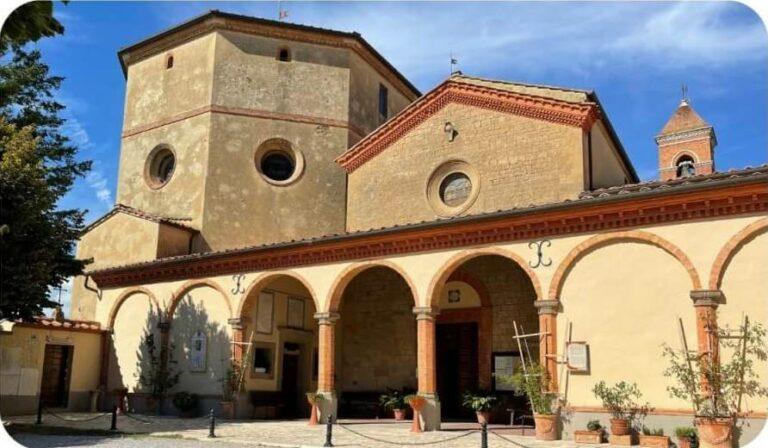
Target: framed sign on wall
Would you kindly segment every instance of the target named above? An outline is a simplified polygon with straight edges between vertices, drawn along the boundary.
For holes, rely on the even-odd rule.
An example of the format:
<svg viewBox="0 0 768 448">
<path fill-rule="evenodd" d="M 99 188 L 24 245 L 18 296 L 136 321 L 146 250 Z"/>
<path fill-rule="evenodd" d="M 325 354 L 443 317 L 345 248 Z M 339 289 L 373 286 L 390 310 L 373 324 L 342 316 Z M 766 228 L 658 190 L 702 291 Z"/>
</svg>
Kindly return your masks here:
<svg viewBox="0 0 768 448">
<path fill-rule="evenodd" d="M 272 334 L 274 307 L 274 292 L 260 292 L 258 299 L 256 321 L 256 333 Z"/>
<path fill-rule="evenodd" d="M 585 373 L 589 371 L 589 347 L 587 343 L 583 341 L 573 341 L 566 344 L 566 361 L 568 369 L 572 372 Z"/>
<path fill-rule="evenodd" d="M 192 372 L 204 372 L 206 369 L 206 351 L 207 339 L 205 334 L 202 330 L 197 330 L 191 339 L 191 343 L 189 359 L 189 370 Z"/>
<path fill-rule="evenodd" d="M 305 300 L 299 297 L 289 297 L 287 301 L 287 326 L 293 328 L 304 329 L 305 313 Z"/>
</svg>

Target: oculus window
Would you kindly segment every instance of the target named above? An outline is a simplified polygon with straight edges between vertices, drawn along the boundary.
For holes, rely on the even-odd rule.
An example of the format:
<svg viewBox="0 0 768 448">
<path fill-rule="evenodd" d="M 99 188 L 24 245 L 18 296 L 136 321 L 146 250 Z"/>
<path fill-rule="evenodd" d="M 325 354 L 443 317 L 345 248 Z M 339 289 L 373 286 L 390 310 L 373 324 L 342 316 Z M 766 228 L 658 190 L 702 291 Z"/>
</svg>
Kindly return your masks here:
<svg viewBox="0 0 768 448">
<path fill-rule="evenodd" d="M 279 138 L 275 138 L 264 141 L 257 149 L 255 155 L 255 164 L 258 172 L 264 181 L 273 185 L 280 186 L 288 185 L 298 180 L 302 174 L 304 166 L 304 159 L 302 153 L 295 148 L 291 143 L 286 140 Z"/>
<path fill-rule="evenodd" d="M 472 183 L 469 177 L 465 174 L 461 172 L 454 172 L 445 177 L 441 183 L 439 193 L 441 201 L 446 205 L 450 207 L 455 207 L 460 205 L 467 201 L 472 191 Z"/>
<path fill-rule="evenodd" d="M 176 163 L 173 151 L 167 146 L 161 145 L 154 148 L 147 161 L 145 176 L 146 180 L 150 187 L 157 189 L 162 187 L 169 182 L 174 172 Z"/>
</svg>

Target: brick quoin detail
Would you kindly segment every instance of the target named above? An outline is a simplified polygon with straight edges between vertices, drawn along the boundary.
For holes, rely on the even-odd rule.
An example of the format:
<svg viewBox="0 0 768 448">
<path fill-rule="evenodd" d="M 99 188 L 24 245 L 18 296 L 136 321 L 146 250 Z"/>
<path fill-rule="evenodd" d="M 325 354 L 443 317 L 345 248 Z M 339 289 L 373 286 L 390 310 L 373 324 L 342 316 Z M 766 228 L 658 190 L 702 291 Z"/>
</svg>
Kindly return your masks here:
<svg viewBox="0 0 768 448">
<path fill-rule="evenodd" d="M 768 231 L 768 218 L 763 218 L 749 225 L 730 238 L 726 244 L 721 249 L 716 257 L 712 267 L 709 279 L 709 290 L 720 290 L 720 284 L 723 276 L 728 265 L 737 252 L 747 243 L 759 235 Z"/>
<path fill-rule="evenodd" d="M 560 264 L 552 279 L 548 297 L 551 301 L 559 299 L 565 279 L 577 262 L 586 255 L 599 248 L 612 244 L 623 242 L 633 242 L 647 244 L 658 247 L 671 255 L 680 262 L 687 271 L 691 279 L 692 289 L 701 289 L 701 283 L 698 273 L 693 264 L 684 252 L 672 243 L 661 237 L 652 233 L 638 230 L 616 232 L 594 236 L 581 243 L 571 250 Z"/>
</svg>

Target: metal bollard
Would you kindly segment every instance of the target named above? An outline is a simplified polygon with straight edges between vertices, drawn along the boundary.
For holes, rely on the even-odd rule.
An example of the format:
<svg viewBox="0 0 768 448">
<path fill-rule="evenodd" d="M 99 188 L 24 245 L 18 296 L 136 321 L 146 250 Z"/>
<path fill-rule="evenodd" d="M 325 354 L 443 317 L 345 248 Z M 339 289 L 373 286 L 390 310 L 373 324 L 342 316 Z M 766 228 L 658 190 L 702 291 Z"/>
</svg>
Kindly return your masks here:
<svg viewBox="0 0 768 448">
<path fill-rule="evenodd" d="M 488 448 L 488 439 L 487 424 L 488 423 L 484 422 L 481 425 L 481 448 Z"/>
<path fill-rule="evenodd" d="M 329 413 L 327 420 L 326 427 L 326 438 L 323 447 L 332 447 L 334 446 L 332 442 L 332 417 Z"/>
<path fill-rule="evenodd" d="M 111 419 L 111 423 L 110 430 L 114 431 L 117 430 L 117 411 L 118 407 L 119 406 L 115 405 L 112 410 Z"/>
<path fill-rule="evenodd" d="M 37 415 L 35 424 L 38 425 L 42 424 L 42 415 L 43 407 L 42 396 L 40 396 L 38 402 Z"/>
<path fill-rule="evenodd" d="M 215 420 L 214 411 L 212 407 L 209 414 L 209 420 L 210 422 L 208 438 L 214 438 L 216 437 L 215 432 Z"/>
</svg>

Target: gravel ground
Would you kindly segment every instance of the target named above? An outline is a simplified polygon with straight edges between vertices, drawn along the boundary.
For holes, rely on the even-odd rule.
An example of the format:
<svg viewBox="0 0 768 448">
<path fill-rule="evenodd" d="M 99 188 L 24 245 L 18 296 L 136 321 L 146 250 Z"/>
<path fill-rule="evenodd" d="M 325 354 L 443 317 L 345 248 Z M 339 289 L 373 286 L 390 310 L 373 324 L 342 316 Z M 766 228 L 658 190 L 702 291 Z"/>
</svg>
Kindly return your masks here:
<svg viewBox="0 0 768 448">
<path fill-rule="evenodd" d="M 154 437 L 109 437 L 87 436 L 66 436 L 23 434 L 15 434 L 14 439 L 20 444 L 28 448 L 87 447 L 120 448 L 214 448 L 209 441 L 177 439 Z M 216 439 L 215 448 L 244 448 L 242 444 L 224 442 Z"/>
</svg>

